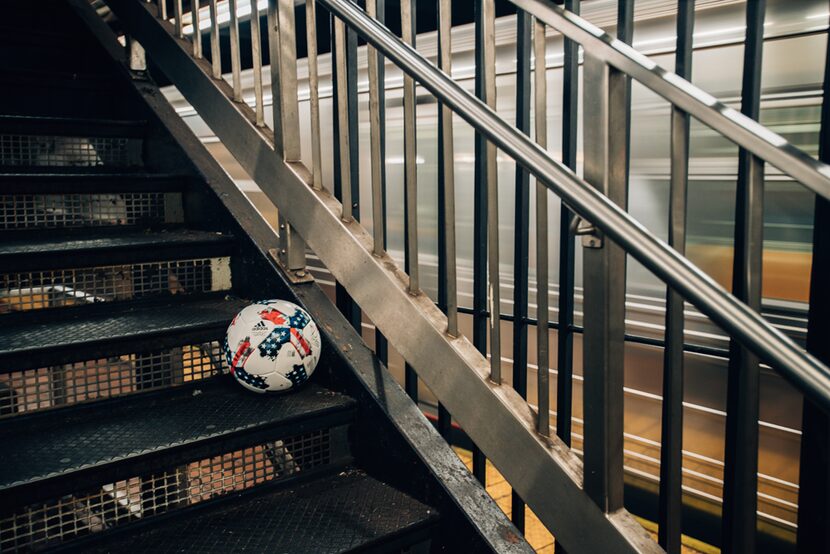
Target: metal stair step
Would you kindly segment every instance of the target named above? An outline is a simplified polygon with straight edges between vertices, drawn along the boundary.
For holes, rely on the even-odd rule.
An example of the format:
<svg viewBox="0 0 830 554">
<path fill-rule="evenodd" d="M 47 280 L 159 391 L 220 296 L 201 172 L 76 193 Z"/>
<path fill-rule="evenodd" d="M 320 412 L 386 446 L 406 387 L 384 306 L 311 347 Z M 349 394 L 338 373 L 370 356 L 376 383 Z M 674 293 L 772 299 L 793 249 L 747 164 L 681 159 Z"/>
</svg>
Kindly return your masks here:
<svg viewBox="0 0 830 554">
<path fill-rule="evenodd" d="M 39 194 L 67 194 L 78 195 L 102 193 L 116 194 L 121 193 L 140 193 L 157 192 L 172 193 L 181 192 L 189 188 L 194 179 L 190 176 L 179 174 L 130 172 L 120 173 L 84 172 L 75 167 L 68 172 L 53 171 L 51 167 L 49 172 L 0 172 L 0 193 L 5 195 L 20 194 L 34 195 Z M 14 168 L 22 170 L 26 168 Z"/>
<path fill-rule="evenodd" d="M 72 268 L 144 262 L 159 260 L 188 259 L 228 256 L 233 252 L 234 240 L 232 236 L 213 232 L 186 230 L 168 230 L 164 231 L 112 232 L 99 232 L 85 236 L 57 235 L 53 232 L 6 241 L 0 244 L 0 265 L 4 272 L 40 270 L 54 268 Z"/>
<path fill-rule="evenodd" d="M 81 360 L 106 357 L 146 349 L 158 349 L 181 344 L 195 344 L 211 341 L 223 336 L 230 320 L 248 303 L 244 300 L 210 295 L 206 297 L 183 297 L 146 302 L 126 303 L 122 305 L 100 304 L 70 309 L 50 309 L 2 316 L 3 323 L 0 327 L 0 373 L 30 368 L 47 367 Z"/>
<path fill-rule="evenodd" d="M 132 531 L 128 530 L 97 546 L 89 545 L 91 552 L 117 552 L 121 551 L 162 553 L 171 552 L 223 553 L 228 552 L 290 552 L 294 554 L 328 554 L 362 551 L 385 552 L 397 551 L 428 540 L 432 529 L 440 515 L 433 509 L 358 470 L 348 470 L 336 475 L 325 477 L 284 490 L 241 499 L 236 505 L 225 505 L 185 514 Z"/>
<path fill-rule="evenodd" d="M 142 162 L 143 139 L 146 127 L 146 121 L 126 120 L 70 118 L 59 117 L 1 115 L 0 120 L 0 168 L 14 168 L 17 172 L 27 167 L 40 172 L 46 167 L 60 169 L 84 167 L 88 170 L 98 169 L 110 172 L 116 167 L 122 170 L 141 168 Z"/>
<path fill-rule="evenodd" d="M 261 395 L 245 390 L 228 374 L 187 386 L 134 396 L 0 421 L 0 439 L 6 452 L 0 479 L 0 507 L 3 511 L 44 498 L 58 498 L 66 494 L 113 482 L 135 475 L 143 475 L 167 469 L 194 460 L 288 436 L 349 423 L 353 416 L 355 400 L 310 383 L 291 395 Z"/>
<path fill-rule="evenodd" d="M 146 126 L 146 121 L 140 120 L 119 120 L 63 117 L 0 115 L 0 134 L 13 134 L 71 136 L 98 137 L 143 138 Z"/>
</svg>

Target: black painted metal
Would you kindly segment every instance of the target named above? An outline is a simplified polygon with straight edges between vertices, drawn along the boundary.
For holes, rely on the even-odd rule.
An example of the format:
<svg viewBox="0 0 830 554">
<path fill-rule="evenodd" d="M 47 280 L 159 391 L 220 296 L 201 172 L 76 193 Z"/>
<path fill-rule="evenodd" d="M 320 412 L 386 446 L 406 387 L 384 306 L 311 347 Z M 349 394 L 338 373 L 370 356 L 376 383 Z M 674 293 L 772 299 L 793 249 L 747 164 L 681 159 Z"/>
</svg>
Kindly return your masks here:
<svg viewBox="0 0 830 554">
<path fill-rule="evenodd" d="M 399 551 L 428 540 L 430 531 L 438 520 L 438 512 L 357 470 L 351 469 L 312 482 L 252 497 L 246 497 L 245 502 L 190 512 L 186 516 L 171 518 L 149 529 L 141 528 L 134 532 L 120 533 L 94 551 L 101 552 L 129 551 L 154 553 L 168 551 L 171 544 L 187 545 L 187 551 L 203 553 L 245 551 L 260 552 L 313 552 L 317 553 Z M 394 504 L 395 510 L 387 509 Z"/>
<path fill-rule="evenodd" d="M 447 264 L 446 235 L 445 228 L 442 222 L 445 221 L 446 207 L 444 202 L 445 188 L 444 169 L 447 163 L 451 164 L 455 161 L 444 159 L 444 139 L 443 133 L 439 132 L 437 145 L 438 151 L 438 185 L 437 189 L 438 203 L 438 306 L 445 314 L 447 310 Z M 449 441 L 452 429 L 452 416 L 442 403 L 439 403 L 437 429 L 445 439 Z M 442 129 L 444 114 L 442 108 L 442 103 L 438 102 L 438 129 Z M 439 39 L 438 44 L 439 51 L 437 59 L 441 63 L 441 44 Z M 436 14 L 440 12 L 436 0 Z"/>
<path fill-rule="evenodd" d="M 756 527 L 760 372 L 758 359 L 733 341 L 730 345 L 730 357 L 727 396 L 726 441 L 724 467 L 722 548 L 725 553 L 755 551 Z M 739 154 L 739 169 L 735 221 L 735 236 L 733 270 L 733 294 L 756 310 L 760 310 L 760 301 L 762 221 L 756 220 L 763 217 L 763 192 L 756 189 L 751 173 L 752 155 L 742 149 Z M 747 4 L 741 113 L 757 120 L 760 110 L 763 31 L 766 0 L 758 0 Z"/>
<path fill-rule="evenodd" d="M 404 374 L 405 372 L 404 387 L 407 393 L 414 402 L 418 403 L 418 379 L 416 371 L 409 363 L 405 363 Z M 412 41 L 413 48 L 416 47 L 416 43 L 417 35 L 416 31 L 417 27 L 417 1 L 412 1 L 411 5 Z M 405 249 L 405 272 L 409 273 L 410 267 L 413 262 L 409 257 L 409 249 Z M 404 244 L 406 244 L 408 239 L 408 231 L 407 218 L 404 218 Z M 404 194 L 404 213 L 408 213 L 409 207 L 406 198 L 406 194 Z M 413 132 L 417 137 L 417 128 Z M 417 105 L 413 109 L 417 113 Z"/>
<path fill-rule="evenodd" d="M 799 482 L 797 548 L 800 553 L 830 552 L 830 477 L 830 416 L 805 397 L 803 409 Z M 830 201 L 817 196 L 815 208 L 811 281 L 808 323 L 807 350 L 825 363 L 830 363 L 830 307 L 830 289 L 827 285 L 830 280 Z M 827 42 L 819 146 L 819 159 L 830 163 L 830 41 Z"/>
<path fill-rule="evenodd" d="M 669 290 L 667 294 L 666 333 L 666 344 L 664 359 L 660 476 L 658 530 L 658 543 L 670 554 L 680 553 L 681 549 L 682 517 L 682 462 L 683 428 L 684 352 L 683 346 L 684 310 L 684 300 L 674 291 Z M 677 38 L 675 61 L 675 73 L 686 80 L 691 78 L 693 42 L 695 0 L 681 0 L 678 5 Z M 685 198 L 687 193 L 688 163 L 689 115 L 673 111 L 672 134 L 682 134 L 682 140 L 685 145 L 684 160 L 678 167 L 676 159 L 672 161 L 672 174 L 678 176 L 673 178 L 671 186 L 682 186 L 682 191 L 676 191 L 683 199 L 683 209 L 685 213 Z M 675 222 L 673 212 L 670 216 L 670 244 L 681 252 L 685 251 L 685 228 L 680 234 L 678 243 L 672 228 Z M 678 123 L 682 129 L 674 128 Z M 676 177 L 680 179 L 680 183 L 675 182 Z M 676 173 L 682 171 L 682 176 Z"/>
<path fill-rule="evenodd" d="M 558 437 L 570 446 L 571 442 L 573 391 L 573 345 L 575 238 L 572 231 L 574 215 L 563 202 L 560 209 L 559 272 L 559 308 L 557 346 L 557 410 L 556 428 Z M 577 155 L 578 104 L 579 94 L 578 86 L 579 54 L 579 44 L 565 38 L 564 44 L 563 93 L 563 164 L 576 171 Z M 566 0 L 564 8 L 576 14 L 580 12 L 580 0 Z"/>
<path fill-rule="evenodd" d="M 28 503 L 58 495 L 62 492 L 80 490 L 131 476 L 161 470 L 183 462 L 287 436 L 348 423 L 354 416 L 355 400 L 311 384 L 293 394 L 282 396 L 278 402 L 268 395 L 251 395 L 227 375 L 182 387 L 168 389 L 156 394 L 137 394 L 95 405 L 79 405 L 63 409 L 59 412 L 22 416 L 4 423 L 0 436 L 8 449 L 0 482 L 0 509 L 7 509 L 25 497 Z"/>
<path fill-rule="evenodd" d="M 525 399 L 527 395 L 528 327 L 527 319 L 528 311 L 529 227 L 529 197 L 530 179 L 529 173 L 517 164 L 514 227 L 514 313 L 513 336 L 513 388 Z M 531 16 L 522 10 L 517 10 L 516 81 L 516 127 L 526 134 L 530 135 L 531 75 L 530 63 L 532 48 L 531 44 L 532 30 Z M 513 490 L 511 503 L 512 507 L 512 520 L 520 531 L 524 531 L 525 510 L 523 500 Z"/>
<path fill-rule="evenodd" d="M 486 174 L 487 170 L 485 158 L 486 140 L 483 135 L 477 133 L 475 137 L 474 153 L 475 157 L 474 178 L 474 214 L 473 231 L 474 235 L 473 256 L 473 344 L 486 358 L 488 334 L 487 317 L 487 183 Z M 475 0 L 475 93 L 478 98 L 484 99 L 484 80 L 482 0 Z M 483 485 L 486 481 L 486 461 L 479 449 L 473 448 L 473 473 Z"/>
</svg>

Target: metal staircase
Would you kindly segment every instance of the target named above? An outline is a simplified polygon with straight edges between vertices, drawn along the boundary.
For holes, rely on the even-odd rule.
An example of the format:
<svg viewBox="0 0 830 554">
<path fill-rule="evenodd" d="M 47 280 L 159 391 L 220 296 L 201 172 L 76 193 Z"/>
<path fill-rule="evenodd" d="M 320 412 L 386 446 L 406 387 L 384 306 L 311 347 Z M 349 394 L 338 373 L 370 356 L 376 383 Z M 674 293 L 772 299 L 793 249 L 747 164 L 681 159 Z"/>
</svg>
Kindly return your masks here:
<svg viewBox="0 0 830 554">
<path fill-rule="evenodd" d="M 521 130 L 495 113 L 495 2 L 476 0 L 475 95 L 451 78 L 450 1 L 438 1 L 439 64 L 435 65 L 415 50 L 411 1 L 401 1 L 402 37 L 387 29 L 376 1 L 324 0 L 305 3 L 306 28 L 297 29 L 294 0 L 270 0 L 262 15 L 258 3 L 226 2 L 230 44 L 220 42 L 218 1 L 66 0 L 97 58 L 77 70 L 98 72 L 89 80 L 47 64 L 50 82 L 96 122 L 65 119 L 74 112 L 32 114 L 29 96 L 15 98 L 2 124 L 5 236 L 1 252 L 10 310 L 0 335 L 0 359 L 6 376 L 4 433 L 15 454 L 4 472 L 0 532 L 10 546 L 53 545 L 107 550 L 238 549 L 307 551 L 410 548 L 432 539 L 432 549 L 524 551 L 528 546 L 506 521 L 382 367 L 386 342 L 405 359 L 407 392 L 415 397 L 419 379 L 439 398 L 442 431 L 452 417 L 513 487 L 516 505 L 526 502 L 569 552 L 678 552 L 682 527 L 683 303 L 688 301 L 730 336 L 731 350 L 721 545 L 726 552 L 756 551 L 756 528 L 759 374 L 764 362 L 803 393 L 814 430 L 803 441 L 827 449 L 822 429 L 830 403 L 830 369 L 760 315 L 764 167 L 771 164 L 815 193 L 820 203 L 830 198 L 830 169 L 756 122 L 758 76 L 745 72 L 745 113 L 731 109 L 687 81 L 693 8 L 678 20 L 678 76 L 630 47 L 630 12 L 617 40 L 570 11 L 543 0 L 516 0 L 526 60 L 519 88 L 526 92 Z M 545 205 L 550 192 L 562 198 L 563 275 L 573 271 L 574 240 L 584 248 L 584 433 L 581 456 L 571 446 L 573 286 L 561 293 L 571 314 L 561 312 L 557 412 L 551 423 L 549 386 L 540 386 L 536 400 L 501 374 L 497 150 L 510 157 L 536 184 L 538 237 L 548 236 Z M 623 415 L 626 255 L 638 261 L 668 286 L 659 503 L 659 542 L 655 542 L 624 506 Z M 251 397 L 224 382 L 217 342 L 227 319 L 247 298 L 280 295 L 299 299 L 325 330 L 327 350 L 317 384 L 279 403 Z M 741 151 L 733 295 L 684 257 L 690 116 L 739 146 Z M 671 103 L 671 244 L 661 241 L 627 212 L 629 83 L 632 78 Z M 439 305 L 420 288 L 417 228 L 416 83 L 441 102 Z M 554 28 L 567 39 L 565 70 L 575 87 L 579 45 L 584 50 L 584 178 L 575 173 L 576 124 L 570 121 L 563 165 L 547 149 L 545 72 L 533 70 L 535 129 L 530 133 L 531 38 L 536 59 L 544 59 L 547 28 Z M 472 340 L 458 329 L 452 114 L 476 130 L 475 273 Z M 381 59 L 403 71 L 406 258 L 403 270 L 386 250 Z M 144 54 L 177 88 L 281 213 L 279 240 L 223 173 L 147 78 Z M 360 222 L 355 96 L 351 92 L 358 34 L 367 41 L 372 227 Z M 332 18 L 334 111 L 322 122 L 316 67 L 318 5 Z M 311 163 L 303 164 L 297 82 L 297 37 L 304 32 L 308 50 Z M 250 53 L 254 72 L 254 99 L 242 98 L 238 4 L 252 7 Z M 309 278 L 304 259 L 307 244 L 336 279 L 342 318 Z M 746 67 L 759 66 L 764 2 L 747 11 Z M 798 540 L 801 551 L 822 551 L 822 530 L 806 519 Z M 539 383 L 547 383 L 550 353 L 547 318 L 538 337 Z M 356 332 L 364 315 L 377 327 L 378 358 L 372 355 Z M 80 102 L 100 85 L 134 99 L 129 102 Z M 268 52 L 274 116 L 266 123 L 262 63 Z M 321 147 L 320 125 L 335 128 L 331 153 Z M 334 158 L 334 187 L 322 182 L 322 161 Z M 826 479 L 826 469 L 813 461 L 801 479 Z M 548 267 L 548 245 L 538 241 L 538 267 Z M 818 493 L 806 508 L 826 511 L 827 501 Z M 537 284 L 542 298 L 548 285 L 544 275 Z M 21 8 L 20 21 L 37 20 Z M 315 529 L 297 529 L 299 517 Z"/>
<path fill-rule="evenodd" d="M 155 85 L 127 68 L 118 44 L 101 43 L 82 18 L 99 17 L 86 5 L 50 1 L 5 5 L 0 30 L 0 73 L 7 82 L 1 95 L 0 136 L 0 439 L 4 450 L 0 481 L 0 551 L 80 550 L 100 552 L 245 551 L 312 552 L 392 552 L 443 549 L 531 551 L 466 470 L 463 465 L 372 356 L 315 283 L 292 287 L 280 274 L 268 250 L 279 239 L 163 100 Z M 304 304 L 321 325 L 325 351 L 312 383 L 296 393 L 278 397 L 249 394 L 229 377 L 221 343 L 230 320 L 251 298 L 284 297 Z"/>
</svg>

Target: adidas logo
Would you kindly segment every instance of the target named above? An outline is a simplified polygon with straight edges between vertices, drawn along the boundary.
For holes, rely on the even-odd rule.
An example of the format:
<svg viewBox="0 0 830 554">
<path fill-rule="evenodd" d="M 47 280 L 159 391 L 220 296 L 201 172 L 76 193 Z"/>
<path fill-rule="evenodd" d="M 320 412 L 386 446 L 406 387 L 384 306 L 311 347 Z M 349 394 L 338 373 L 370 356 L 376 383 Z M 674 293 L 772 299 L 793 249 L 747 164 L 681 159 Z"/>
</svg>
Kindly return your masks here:
<svg viewBox="0 0 830 554">
<path fill-rule="evenodd" d="M 256 333 L 266 331 L 268 330 L 268 328 L 263 321 L 259 321 L 256 325 L 253 326 L 252 331 L 252 332 Z"/>
</svg>

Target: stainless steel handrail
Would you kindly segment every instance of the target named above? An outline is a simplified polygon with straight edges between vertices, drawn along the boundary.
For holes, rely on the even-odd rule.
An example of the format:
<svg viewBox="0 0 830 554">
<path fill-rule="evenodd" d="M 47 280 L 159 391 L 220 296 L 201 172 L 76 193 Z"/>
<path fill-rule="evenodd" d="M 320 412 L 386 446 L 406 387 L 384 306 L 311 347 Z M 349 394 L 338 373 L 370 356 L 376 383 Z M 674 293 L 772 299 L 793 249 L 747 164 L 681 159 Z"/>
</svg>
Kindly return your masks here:
<svg viewBox="0 0 830 554">
<path fill-rule="evenodd" d="M 510 0 L 513 4 L 554 28 L 565 36 L 579 43 L 595 57 L 611 65 L 635 79 L 682 110 L 782 171 L 814 192 L 830 200 L 830 167 L 810 156 L 779 135 L 736 110 L 727 106 L 708 93 L 672 72 L 661 67 L 631 46 L 613 37 L 586 20 L 546 0 Z"/>
<path fill-rule="evenodd" d="M 830 369 L 798 346 L 759 315 L 724 289 L 687 259 L 652 234 L 636 220 L 498 115 L 495 111 L 471 94 L 349 0 L 319 0 L 330 10 L 407 73 L 541 181 L 582 217 L 592 222 L 605 234 L 749 349 L 778 370 L 823 407 L 830 410 Z M 581 42 L 590 41 L 604 59 L 664 95 L 670 95 L 676 104 L 762 158 L 770 162 L 822 195 L 830 196 L 830 167 L 814 160 L 762 126 L 719 103 L 715 99 L 679 78 L 665 80 L 669 74 L 632 49 L 609 37 L 599 29 L 547 2 L 518 0 L 516 4 L 551 25 L 563 24 L 571 38 Z"/>
</svg>

